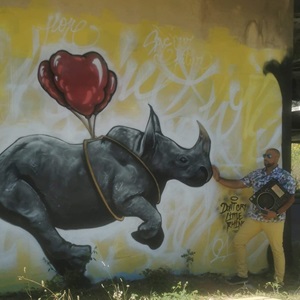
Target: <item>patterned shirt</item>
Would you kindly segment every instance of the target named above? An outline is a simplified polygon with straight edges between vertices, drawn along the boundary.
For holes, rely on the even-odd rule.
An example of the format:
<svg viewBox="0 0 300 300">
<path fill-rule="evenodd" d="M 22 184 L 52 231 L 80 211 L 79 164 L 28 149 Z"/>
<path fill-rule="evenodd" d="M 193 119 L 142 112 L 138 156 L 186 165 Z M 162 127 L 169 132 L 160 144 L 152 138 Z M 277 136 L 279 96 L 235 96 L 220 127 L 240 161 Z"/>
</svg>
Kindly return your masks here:
<svg viewBox="0 0 300 300">
<path fill-rule="evenodd" d="M 247 187 L 252 187 L 255 193 L 262 187 L 273 178 L 277 180 L 291 195 L 295 194 L 296 184 L 295 180 L 290 173 L 282 169 L 277 166 L 270 174 L 267 174 L 265 168 L 256 170 L 251 172 L 243 178 L 241 179 Z M 265 222 L 277 222 L 284 221 L 286 217 L 286 213 L 281 213 L 278 217 L 271 219 L 265 219 L 259 208 L 251 202 L 247 214 L 248 217 L 255 220 Z"/>
</svg>

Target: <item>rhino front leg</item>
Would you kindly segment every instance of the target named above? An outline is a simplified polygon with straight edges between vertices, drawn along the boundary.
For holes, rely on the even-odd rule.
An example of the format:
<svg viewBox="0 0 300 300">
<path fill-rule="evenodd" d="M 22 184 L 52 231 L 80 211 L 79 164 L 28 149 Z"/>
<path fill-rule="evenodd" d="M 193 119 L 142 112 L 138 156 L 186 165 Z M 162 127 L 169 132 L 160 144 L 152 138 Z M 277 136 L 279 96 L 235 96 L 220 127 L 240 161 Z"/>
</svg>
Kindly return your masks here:
<svg viewBox="0 0 300 300">
<path fill-rule="evenodd" d="M 160 214 L 145 198 L 140 196 L 141 197 L 136 197 L 130 200 L 125 202 L 121 209 L 124 216 L 133 216 L 138 217 L 144 221 L 138 228 L 139 229 L 131 234 L 134 239 L 138 242 L 147 245 L 152 249 L 156 249 L 161 246 L 164 239 L 164 234 L 161 226 L 162 222 L 162 219 Z"/>
<path fill-rule="evenodd" d="M 151 249 L 156 249 L 160 247 L 164 239 L 164 234 L 162 228 L 160 227 L 155 236 L 148 238 L 143 237 L 143 231 L 139 226 L 138 231 L 136 231 L 131 233 L 132 237 L 138 242 L 142 244 L 148 245 Z M 143 225 L 142 223 L 141 227 Z"/>
</svg>

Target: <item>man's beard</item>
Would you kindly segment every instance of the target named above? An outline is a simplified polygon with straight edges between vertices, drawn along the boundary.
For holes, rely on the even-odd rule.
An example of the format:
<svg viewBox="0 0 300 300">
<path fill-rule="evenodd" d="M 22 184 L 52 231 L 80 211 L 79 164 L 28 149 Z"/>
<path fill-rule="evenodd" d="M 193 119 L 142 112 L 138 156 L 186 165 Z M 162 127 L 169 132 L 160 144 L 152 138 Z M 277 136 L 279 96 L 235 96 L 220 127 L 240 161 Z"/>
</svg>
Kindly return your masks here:
<svg viewBox="0 0 300 300">
<path fill-rule="evenodd" d="M 273 163 L 264 162 L 265 167 L 270 167 L 274 165 Z"/>
</svg>

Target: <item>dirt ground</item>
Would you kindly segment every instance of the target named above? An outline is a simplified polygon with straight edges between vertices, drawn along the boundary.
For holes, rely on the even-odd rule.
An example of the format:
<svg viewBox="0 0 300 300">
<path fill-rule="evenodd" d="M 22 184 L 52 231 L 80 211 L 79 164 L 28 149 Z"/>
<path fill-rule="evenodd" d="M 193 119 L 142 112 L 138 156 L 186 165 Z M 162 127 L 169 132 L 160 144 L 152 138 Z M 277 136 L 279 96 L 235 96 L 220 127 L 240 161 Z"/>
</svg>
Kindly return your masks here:
<svg viewBox="0 0 300 300">
<path fill-rule="evenodd" d="M 148 296 L 155 292 L 159 293 L 172 292 L 175 286 L 178 292 L 180 289 L 178 283 L 181 282 L 181 289 L 185 283 L 188 282 L 186 289 L 190 292 L 197 291 L 197 295 L 199 295 L 199 299 L 226 299 L 226 295 L 232 299 L 238 299 L 242 296 L 266 295 L 266 300 L 268 295 L 274 299 L 274 295 L 282 294 L 282 297 L 275 299 L 287 299 L 287 295 L 294 296 L 288 299 L 300 299 L 300 275 L 293 271 L 287 272 L 286 276 L 285 285 L 282 289 L 278 290 L 274 285 L 266 284 L 273 281 L 272 271 L 266 271 L 265 273 L 258 275 L 250 274 L 248 283 L 244 285 L 237 285 L 233 286 L 228 284 L 224 276 L 216 274 L 205 274 L 198 276 L 174 276 L 168 275 L 150 280 L 143 280 L 132 282 L 127 282 L 129 294 L 131 293 L 141 295 L 142 290 L 144 295 Z M 87 298 L 81 298 L 80 299 L 111 299 L 107 294 L 109 283 L 102 283 L 95 286 L 88 291 Z M 103 289 L 102 284 L 106 287 L 106 294 L 104 293 L 100 296 L 99 292 L 101 288 Z M 98 295 L 99 298 L 92 298 L 93 295 Z M 88 298 L 88 293 L 89 294 L 91 298 Z M 220 298 L 216 297 L 220 294 Z"/>
<path fill-rule="evenodd" d="M 51 294 L 45 294 L 40 290 L 37 292 L 32 289 L 26 292 L 12 294 L 0 295 L 0 299 L 5 300 L 16 300 L 37 299 L 43 296 L 41 299 L 77 299 L 84 300 L 129 299 L 131 294 L 143 295 L 147 297 L 154 294 L 171 293 L 176 293 L 177 296 L 183 289 L 184 284 L 187 292 L 197 291 L 198 299 L 239 299 L 247 296 L 256 297 L 255 299 L 283 299 L 300 299 L 300 277 L 297 271 L 293 270 L 287 270 L 284 289 L 276 290 L 276 287 L 266 284 L 272 281 L 272 270 L 258 275 L 250 274 L 248 283 L 244 285 L 237 285 L 233 286 L 228 284 L 224 276 L 217 274 L 205 274 L 197 276 L 189 275 L 176 276 L 165 273 L 156 274 L 145 279 L 133 281 L 124 281 L 116 279 L 103 282 L 87 287 L 77 287 L 76 284 L 70 288 L 70 298 L 51 298 Z M 123 298 L 113 298 L 112 296 L 117 290 L 122 292 Z M 57 292 L 57 286 L 50 287 L 53 291 Z M 257 295 L 265 295 L 264 298 L 257 298 Z M 281 297 L 274 298 L 274 294 Z M 188 299 L 186 298 L 176 298 L 177 299 Z M 290 298 L 286 295 L 292 295 Z M 127 298 L 124 297 L 126 293 Z"/>
</svg>

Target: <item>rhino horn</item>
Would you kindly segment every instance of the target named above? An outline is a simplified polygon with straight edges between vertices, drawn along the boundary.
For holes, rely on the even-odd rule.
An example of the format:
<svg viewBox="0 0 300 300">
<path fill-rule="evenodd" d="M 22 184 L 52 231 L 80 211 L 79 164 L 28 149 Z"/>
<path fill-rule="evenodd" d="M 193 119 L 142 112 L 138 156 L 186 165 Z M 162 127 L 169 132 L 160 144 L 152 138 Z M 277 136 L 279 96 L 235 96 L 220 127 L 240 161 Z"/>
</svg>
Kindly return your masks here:
<svg viewBox="0 0 300 300">
<path fill-rule="evenodd" d="M 211 141 L 209 136 L 206 130 L 202 124 L 198 121 L 197 121 L 199 128 L 199 134 L 197 142 L 195 144 L 192 149 L 196 152 L 198 153 L 204 151 L 205 153 L 209 153 L 210 151 Z"/>
</svg>

